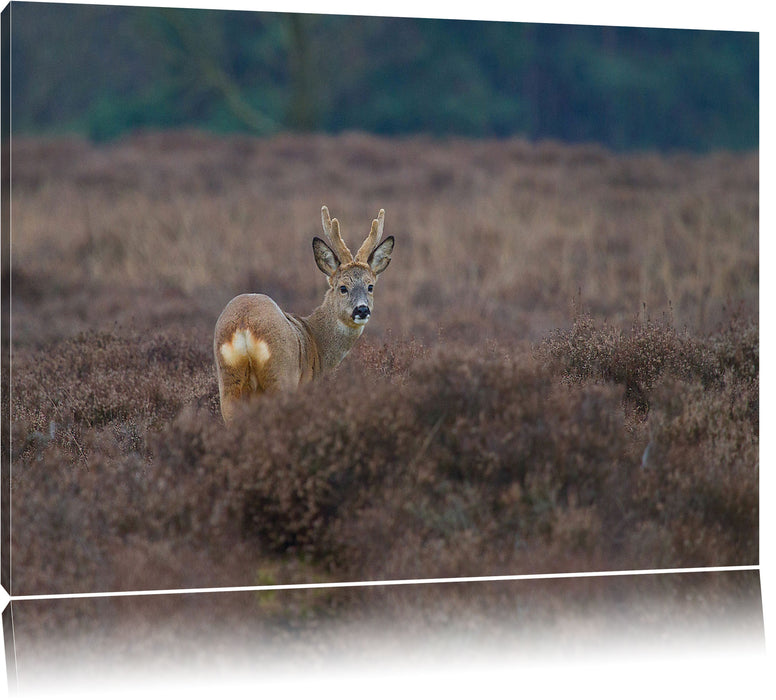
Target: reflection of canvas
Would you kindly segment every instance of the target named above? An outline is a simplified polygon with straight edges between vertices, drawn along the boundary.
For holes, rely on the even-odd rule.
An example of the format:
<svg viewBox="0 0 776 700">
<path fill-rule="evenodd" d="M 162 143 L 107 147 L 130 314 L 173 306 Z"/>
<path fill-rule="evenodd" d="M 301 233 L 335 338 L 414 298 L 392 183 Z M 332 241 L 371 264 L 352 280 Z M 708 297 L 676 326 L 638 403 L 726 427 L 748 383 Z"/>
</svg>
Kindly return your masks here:
<svg viewBox="0 0 776 700">
<path fill-rule="evenodd" d="M 350 696 L 350 683 L 356 683 L 359 695 L 379 678 L 377 697 L 395 697 L 397 687 L 416 691 L 420 680 L 455 697 L 472 696 L 461 691 L 470 674 L 476 676 L 476 690 L 503 692 L 504 682 L 545 689 L 552 674 L 565 670 L 550 687 L 576 693 L 583 674 L 593 674 L 597 697 L 607 697 L 639 672 L 639 691 L 645 697 L 671 682 L 671 687 L 716 690 L 735 679 L 736 687 L 758 689 L 763 675 L 744 660 L 759 657 L 764 645 L 758 571 L 752 571 L 552 580 L 428 583 L 412 585 L 169 595 L 118 598 L 14 602 L 19 697 L 69 688 L 73 693 L 147 689 L 161 693 L 171 683 L 206 698 L 233 688 L 282 687 L 284 694 L 301 687 L 327 697 Z"/>
</svg>

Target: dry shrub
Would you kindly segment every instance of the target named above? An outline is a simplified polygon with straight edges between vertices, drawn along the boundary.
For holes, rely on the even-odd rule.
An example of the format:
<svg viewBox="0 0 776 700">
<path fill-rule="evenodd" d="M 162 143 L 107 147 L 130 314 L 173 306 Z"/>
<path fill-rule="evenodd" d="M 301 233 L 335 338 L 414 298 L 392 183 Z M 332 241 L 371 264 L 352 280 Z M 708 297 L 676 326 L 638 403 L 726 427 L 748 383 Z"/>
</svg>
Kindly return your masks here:
<svg viewBox="0 0 776 700">
<path fill-rule="evenodd" d="M 361 134 L 281 136 L 265 139 L 172 133 L 136 134 L 100 147 L 81 141 L 14 140 L 13 222 L 14 242 L 15 341 L 28 344 L 104 327 L 107 319 L 151 330 L 176 323 L 206 335 L 228 298 L 246 290 L 270 293 L 286 310 L 307 314 L 320 299 L 324 285 L 310 254 L 310 238 L 320 233 L 319 210 L 324 202 L 341 221 L 347 241 L 364 236 L 370 220 L 382 206 L 387 211 L 386 230 L 398 240 L 393 264 L 380 283 L 371 331 L 437 343 L 441 327 L 448 341 L 478 342 L 488 337 L 507 343 L 540 339 L 549 329 L 566 322 L 568 301 L 580 288 L 595 315 L 623 325 L 642 301 L 659 310 L 672 303 L 678 322 L 702 333 L 714 329 L 728 300 L 742 300 L 753 314 L 758 309 L 758 157 L 756 153 L 697 156 L 617 155 L 595 147 L 521 141 L 383 139 Z"/>
<path fill-rule="evenodd" d="M 664 314 L 659 321 L 637 316 L 628 331 L 608 323 L 598 324 L 588 313 L 578 313 L 570 329 L 555 331 L 538 346 L 539 356 L 569 381 L 597 380 L 623 385 L 628 396 L 642 411 L 649 408 L 648 396 L 655 383 L 665 376 L 699 381 L 703 388 L 715 387 L 729 374 L 745 382 L 757 384 L 759 369 L 759 333 L 756 321 L 735 315 L 730 318 L 726 327 L 705 338 L 697 338 L 675 328 L 671 314 Z"/>
<path fill-rule="evenodd" d="M 759 476 L 759 335 L 757 321 L 736 316 L 715 333 L 702 339 L 677 332 L 667 315 L 658 322 L 637 319 L 628 333 L 607 324 L 599 325 L 582 313 L 568 331 L 557 331 L 540 346 L 538 354 L 567 382 L 578 383 L 592 380 L 623 386 L 624 410 L 638 410 L 638 430 L 647 432 L 634 496 L 634 512 L 643 511 L 643 522 L 631 521 L 631 546 L 655 567 L 669 566 L 678 560 L 688 566 L 750 564 L 758 560 Z"/>
<path fill-rule="evenodd" d="M 98 429 L 108 426 L 118 435 L 122 434 L 137 447 L 148 429 L 158 428 L 178 413 L 184 404 L 212 390 L 213 380 L 209 369 L 210 356 L 198 347 L 179 338 L 172 339 L 159 334 L 150 337 L 113 331 L 81 334 L 51 345 L 15 364 L 14 422 L 40 441 L 50 439 L 59 433 L 69 434 L 77 457 L 86 457 L 78 439 L 84 429 Z M 26 442 L 17 442 L 17 451 L 25 448 Z"/>
<path fill-rule="evenodd" d="M 726 298 L 739 299 L 757 317 L 757 154 L 696 157 L 616 156 L 600 149 L 545 144 L 376 139 L 363 135 L 215 139 L 195 134 L 133 136 L 102 149 L 80 142 L 15 142 L 13 364 L 3 377 L 13 391 L 11 432 L 3 434 L 3 451 L 12 459 L 14 594 L 70 591 L 633 568 L 757 562 L 759 341 L 757 321 L 720 310 Z M 334 375 L 287 396 L 264 397 L 227 429 L 219 418 L 211 346 L 214 319 L 232 294 L 247 291 L 270 291 L 290 312 L 311 311 L 326 285 L 310 256 L 309 237 L 318 233 L 317 212 L 325 201 L 348 226 L 348 238 L 383 205 L 397 243 L 396 259 L 380 283 L 374 317 L 362 341 Z M 626 322 L 635 307 L 666 308 L 670 299 L 687 330 L 678 331 L 671 317 Z M 560 332 L 569 298 L 581 287 L 591 311 Z"/>
<path fill-rule="evenodd" d="M 306 556 L 332 574 L 371 578 L 460 574 L 479 566 L 513 566 L 513 554 L 529 544 L 551 541 L 555 526 L 577 547 L 589 552 L 598 547 L 599 518 L 619 517 L 599 506 L 594 515 L 584 514 L 621 468 L 627 473 L 628 447 L 616 418 L 617 396 L 602 386 L 575 391 L 557 385 L 530 360 L 491 355 L 440 353 L 415 363 L 408 381 L 341 373 L 297 392 L 249 407 L 230 430 L 202 428 L 203 415 L 182 415 L 154 446 L 154 477 L 162 484 L 158 513 L 168 509 L 166 526 L 172 536 L 185 532 L 200 538 L 248 538 L 264 551 Z M 437 553 L 432 561 L 423 556 L 428 549 Z"/>
<path fill-rule="evenodd" d="M 751 563 L 757 559 L 757 328 L 736 325 L 704 340 L 677 333 L 665 322 L 636 324 L 630 334 L 580 317 L 570 331 L 554 333 L 533 355 L 502 346 L 427 348 L 415 342 L 366 343 L 332 375 L 290 394 L 263 398 L 247 406 L 229 429 L 219 420 L 210 355 L 169 338 L 110 334 L 79 336 L 41 353 L 15 371 L 20 384 L 14 432 L 14 506 L 17 585 L 27 590 L 186 586 L 253 583 L 269 569 L 275 582 L 325 579 L 374 579 L 593 569 Z M 642 391 L 637 397 L 626 389 L 635 376 Z"/>
<path fill-rule="evenodd" d="M 677 558 L 691 566 L 752 564 L 758 562 L 759 480 L 757 383 L 742 380 L 729 370 L 714 388 L 705 388 L 698 382 L 667 379 L 656 388 L 650 424 L 650 440 L 643 458 L 643 469 L 637 489 L 636 501 L 657 520 L 665 522 L 673 534 L 669 541 L 661 543 L 662 552 L 653 552 L 659 565 L 668 559 Z"/>
</svg>

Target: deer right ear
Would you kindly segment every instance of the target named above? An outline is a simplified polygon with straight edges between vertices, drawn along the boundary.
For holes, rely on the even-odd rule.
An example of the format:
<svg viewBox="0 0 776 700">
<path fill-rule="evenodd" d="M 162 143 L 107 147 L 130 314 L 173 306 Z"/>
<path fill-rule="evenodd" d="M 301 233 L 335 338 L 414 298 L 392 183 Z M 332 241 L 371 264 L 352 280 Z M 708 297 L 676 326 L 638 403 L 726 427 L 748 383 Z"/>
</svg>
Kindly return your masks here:
<svg viewBox="0 0 776 700">
<path fill-rule="evenodd" d="M 313 250 L 316 264 L 321 271 L 329 277 L 333 276 L 340 265 L 340 261 L 330 247 L 320 238 L 314 236 L 313 241 Z"/>
</svg>

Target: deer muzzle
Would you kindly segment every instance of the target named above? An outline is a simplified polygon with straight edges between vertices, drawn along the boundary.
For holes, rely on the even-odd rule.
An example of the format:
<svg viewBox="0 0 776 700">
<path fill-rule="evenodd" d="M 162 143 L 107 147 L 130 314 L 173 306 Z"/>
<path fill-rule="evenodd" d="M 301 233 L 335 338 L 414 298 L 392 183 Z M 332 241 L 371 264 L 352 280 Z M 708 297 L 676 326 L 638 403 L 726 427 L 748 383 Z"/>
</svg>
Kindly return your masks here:
<svg viewBox="0 0 776 700">
<path fill-rule="evenodd" d="M 352 313 L 352 318 L 355 323 L 366 323 L 370 316 L 370 308 L 366 305 L 360 305 L 355 307 Z"/>
</svg>

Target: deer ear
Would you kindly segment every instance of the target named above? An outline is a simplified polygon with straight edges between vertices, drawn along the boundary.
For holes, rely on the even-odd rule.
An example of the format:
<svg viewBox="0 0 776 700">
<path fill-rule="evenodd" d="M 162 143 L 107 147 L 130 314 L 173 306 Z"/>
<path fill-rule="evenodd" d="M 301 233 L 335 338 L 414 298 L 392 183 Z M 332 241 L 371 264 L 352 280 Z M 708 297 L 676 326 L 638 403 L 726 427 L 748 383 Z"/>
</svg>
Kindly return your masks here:
<svg viewBox="0 0 776 700">
<path fill-rule="evenodd" d="M 333 276 L 340 265 L 339 260 L 331 248 L 320 238 L 314 237 L 312 242 L 315 261 L 320 270 L 329 277 Z"/>
<path fill-rule="evenodd" d="M 384 271 L 390 262 L 392 253 L 394 246 L 394 236 L 389 236 L 372 251 L 367 261 L 374 274 L 378 275 Z"/>
</svg>

